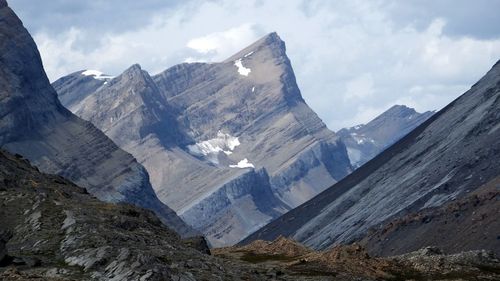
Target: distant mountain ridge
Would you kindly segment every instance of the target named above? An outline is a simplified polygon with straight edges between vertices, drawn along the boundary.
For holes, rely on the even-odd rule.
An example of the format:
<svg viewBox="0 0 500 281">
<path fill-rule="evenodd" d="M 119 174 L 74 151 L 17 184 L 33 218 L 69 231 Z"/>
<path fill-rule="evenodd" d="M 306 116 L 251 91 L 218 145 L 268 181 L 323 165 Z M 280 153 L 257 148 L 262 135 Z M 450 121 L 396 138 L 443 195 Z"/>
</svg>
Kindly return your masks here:
<svg viewBox="0 0 500 281">
<path fill-rule="evenodd" d="M 450 104 L 435 114 L 399 141 L 333 186 L 317 196 L 267 225 L 241 242 L 246 243 L 258 239 L 272 240 L 280 235 L 291 237 L 300 242 L 317 249 L 329 248 L 337 244 L 348 243 L 362 239 L 373 229 L 381 229 L 378 235 L 382 234 L 385 227 L 407 214 L 426 210 L 430 208 L 439 208 L 452 201 L 466 198 L 469 193 L 492 181 L 500 175 L 500 102 L 500 61 L 493 66 L 491 70 L 465 93 Z M 399 248 L 398 243 L 414 243 L 404 249 L 417 247 L 419 242 L 417 232 L 425 230 L 425 222 L 421 228 L 411 230 L 405 225 L 399 234 L 413 235 L 405 238 L 390 237 L 385 246 L 391 247 L 391 243 Z M 482 247 L 484 243 L 467 239 L 468 231 L 447 234 L 460 236 L 455 241 L 466 239 L 469 243 L 448 245 L 448 250 L 458 252 L 463 250 Z M 487 231 L 487 225 L 482 228 L 480 222 L 477 229 L 469 229 L 469 231 Z M 379 251 L 372 239 L 371 248 Z M 492 211 L 498 208 L 493 206 L 483 209 Z M 485 217 L 497 215 L 486 212 Z M 436 213 L 439 219 L 447 217 Z M 488 236 L 489 241 L 499 241 Z M 500 247 L 491 244 L 491 249 Z M 438 242 L 439 237 L 435 236 L 434 241 Z"/>
<path fill-rule="evenodd" d="M 366 124 L 362 124 L 348 128 L 343 128 L 336 133 L 342 140 L 345 143 L 351 163 L 355 167 L 359 167 L 374 157 L 388 147 L 403 137 L 434 114 L 433 110 L 422 113 L 415 112 L 415 110 L 404 105 L 395 105 L 390 108 L 365 125 Z"/>
<path fill-rule="evenodd" d="M 189 235 L 197 233 L 185 224 L 172 210 L 158 200 L 151 186 L 148 173 L 131 155 L 121 149 L 100 131 L 90 123 L 79 118 L 62 106 L 55 91 L 50 84 L 43 69 L 42 62 L 35 43 L 13 11 L 2 0 L 0 9 L 0 147 L 14 153 L 21 154 L 44 172 L 57 174 L 65 177 L 88 189 L 88 191 L 100 199 L 109 202 L 127 202 L 152 210 L 170 227 L 183 235 Z"/>
<path fill-rule="evenodd" d="M 90 121 L 104 132 L 122 148 L 134 155 L 150 174 L 153 187 L 161 200 L 175 210 L 182 218 L 205 234 L 214 246 L 233 244 L 273 219 L 317 194 L 352 171 L 344 144 L 325 125 L 307 105 L 302 98 L 283 42 L 276 33 L 272 32 L 222 63 L 187 63 L 174 66 L 155 76 L 151 76 L 136 65 L 110 81 L 88 81 L 81 71 L 62 78 L 53 84 L 65 105 L 80 117 Z M 96 90 L 92 87 L 101 84 Z"/>
</svg>

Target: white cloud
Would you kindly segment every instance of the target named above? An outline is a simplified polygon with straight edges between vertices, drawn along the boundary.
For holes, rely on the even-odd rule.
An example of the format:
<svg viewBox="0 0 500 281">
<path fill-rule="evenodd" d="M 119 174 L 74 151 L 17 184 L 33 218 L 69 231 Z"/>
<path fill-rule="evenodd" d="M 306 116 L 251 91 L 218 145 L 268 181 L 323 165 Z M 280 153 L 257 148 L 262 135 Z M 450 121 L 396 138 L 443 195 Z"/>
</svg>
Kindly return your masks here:
<svg viewBox="0 0 500 281">
<path fill-rule="evenodd" d="M 151 73 L 156 73 L 180 62 L 206 61 L 210 62 L 223 60 L 266 33 L 276 31 L 287 44 L 287 50 L 305 100 L 332 129 L 368 122 L 374 116 L 396 103 L 406 103 L 420 111 L 438 109 L 450 102 L 474 83 L 500 58 L 500 39 L 479 39 L 470 37 L 450 36 L 443 32 L 448 24 L 446 18 L 436 17 L 423 26 L 416 27 L 407 22 L 403 25 L 388 12 L 387 1 L 321 1 L 317 0 L 263 1 L 258 0 L 238 1 L 221 0 L 206 2 L 200 1 L 180 7 L 174 11 L 157 9 L 152 16 L 151 23 L 128 32 L 99 34 L 96 46 L 87 52 L 77 45 L 91 35 L 81 25 L 58 35 L 43 33 L 36 34 L 35 39 L 39 45 L 47 72 L 52 80 L 71 72 L 82 69 L 99 69 L 106 73 L 116 75 L 134 63 L 139 63 Z"/>
<path fill-rule="evenodd" d="M 351 127 L 355 125 L 361 124 L 365 124 L 379 115 L 389 108 L 394 104 L 390 103 L 379 107 L 375 107 L 362 105 L 356 106 L 351 109 L 354 114 L 342 120 L 335 120 L 340 128 Z"/>
<path fill-rule="evenodd" d="M 353 99 L 357 100 L 369 98 L 369 97 L 373 96 L 374 90 L 374 82 L 371 74 L 367 73 L 360 76 L 350 80 L 346 84 L 346 90 L 344 94 L 344 100 L 348 100 Z"/>
<path fill-rule="evenodd" d="M 216 61 L 224 59 L 231 54 L 239 51 L 242 47 L 250 44 L 258 39 L 260 34 L 256 32 L 254 24 L 246 23 L 243 25 L 220 32 L 216 32 L 200 37 L 192 39 L 187 43 L 187 47 L 194 50 L 202 55 L 206 55 L 210 54 L 210 60 Z"/>
</svg>

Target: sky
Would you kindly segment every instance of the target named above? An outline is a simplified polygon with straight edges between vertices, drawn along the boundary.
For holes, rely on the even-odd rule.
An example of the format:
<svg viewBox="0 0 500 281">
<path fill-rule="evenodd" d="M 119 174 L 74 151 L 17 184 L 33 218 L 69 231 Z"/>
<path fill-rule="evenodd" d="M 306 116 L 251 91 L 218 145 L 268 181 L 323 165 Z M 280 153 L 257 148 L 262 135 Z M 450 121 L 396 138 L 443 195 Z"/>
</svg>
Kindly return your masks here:
<svg viewBox="0 0 500 281">
<path fill-rule="evenodd" d="M 302 94 L 306 102 L 332 130 L 368 122 L 394 104 L 405 104 L 419 111 L 438 110 L 466 91 L 500 59 L 500 0 L 373 0 L 369 1 L 351 0 L 340 1 L 322 0 L 216 0 L 210 1 L 188 0 L 98 0 L 89 1 L 63 0 L 40 1 L 26 0 L 8 0 L 9 4 L 19 16 L 36 41 L 47 73 L 51 81 L 78 70 L 97 69 L 111 75 L 117 75 L 136 62 L 153 75 L 176 64 L 195 61 L 214 62 L 222 61 L 268 33 L 276 31 L 285 43 Z"/>
</svg>

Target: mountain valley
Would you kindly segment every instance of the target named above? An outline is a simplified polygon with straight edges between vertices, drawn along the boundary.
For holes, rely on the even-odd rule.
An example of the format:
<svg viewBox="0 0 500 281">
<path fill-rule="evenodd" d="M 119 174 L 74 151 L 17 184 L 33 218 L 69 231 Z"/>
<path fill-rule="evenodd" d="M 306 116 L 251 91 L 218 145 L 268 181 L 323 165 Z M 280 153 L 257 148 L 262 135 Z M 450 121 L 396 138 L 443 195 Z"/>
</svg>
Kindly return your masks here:
<svg viewBox="0 0 500 281">
<path fill-rule="evenodd" d="M 0 280 L 172 280 L 185 281 L 208 280 L 489 280 L 500 280 L 500 60 L 465 93 L 439 111 L 419 112 L 404 105 L 394 105 L 368 123 L 332 131 L 309 106 L 300 91 L 285 43 L 276 32 L 269 33 L 223 61 L 180 63 L 153 75 L 135 63 L 116 76 L 97 70 L 79 70 L 50 83 L 35 41 L 6 0 L 0 0 Z"/>
</svg>

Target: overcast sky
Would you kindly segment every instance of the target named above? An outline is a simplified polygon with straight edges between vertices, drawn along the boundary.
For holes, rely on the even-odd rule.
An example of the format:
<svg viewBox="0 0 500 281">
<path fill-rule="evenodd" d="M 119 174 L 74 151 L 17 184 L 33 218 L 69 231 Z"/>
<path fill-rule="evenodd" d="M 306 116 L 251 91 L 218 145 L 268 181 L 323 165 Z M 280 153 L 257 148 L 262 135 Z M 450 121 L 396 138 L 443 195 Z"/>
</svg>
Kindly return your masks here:
<svg viewBox="0 0 500 281">
<path fill-rule="evenodd" d="M 173 65 L 187 61 L 221 61 L 267 33 L 276 31 L 284 41 L 305 100 L 332 130 L 367 122 L 394 104 L 405 104 L 421 111 L 439 109 L 470 88 L 500 57 L 500 0 L 406 0 L 339 1 L 321 0 L 247 0 L 243 1 L 229 0 L 206 1 L 190 0 L 95 0 L 91 1 L 63 0 L 40 1 L 26 0 L 7 0 L 37 41 L 47 73 L 52 81 L 66 74 L 83 69 L 97 69 L 116 76 L 135 62 L 154 75 Z"/>
</svg>

